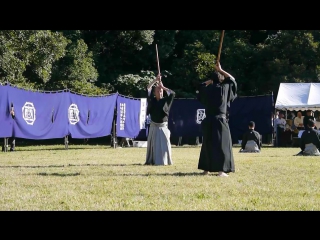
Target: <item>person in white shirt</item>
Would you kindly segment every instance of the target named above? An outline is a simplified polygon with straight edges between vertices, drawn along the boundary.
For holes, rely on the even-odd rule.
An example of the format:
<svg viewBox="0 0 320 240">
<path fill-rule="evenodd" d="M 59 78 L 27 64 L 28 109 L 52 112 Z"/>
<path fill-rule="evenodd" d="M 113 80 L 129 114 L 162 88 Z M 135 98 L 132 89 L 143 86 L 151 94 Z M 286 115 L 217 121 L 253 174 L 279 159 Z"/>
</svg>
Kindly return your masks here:
<svg viewBox="0 0 320 240">
<path fill-rule="evenodd" d="M 300 130 L 303 129 L 304 129 L 304 123 L 303 125 L 304 116 L 302 116 L 302 112 L 300 111 L 297 112 L 297 117 L 294 118 L 294 124 L 296 128 Z"/>
<path fill-rule="evenodd" d="M 286 123 L 286 120 L 284 118 L 284 113 L 282 112 L 279 113 L 279 118 L 276 118 L 274 121 L 274 131 L 276 138 L 276 145 L 277 147 L 281 146 L 281 141 L 280 143 L 281 137 L 281 135 L 284 131 Z"/>
</svg>

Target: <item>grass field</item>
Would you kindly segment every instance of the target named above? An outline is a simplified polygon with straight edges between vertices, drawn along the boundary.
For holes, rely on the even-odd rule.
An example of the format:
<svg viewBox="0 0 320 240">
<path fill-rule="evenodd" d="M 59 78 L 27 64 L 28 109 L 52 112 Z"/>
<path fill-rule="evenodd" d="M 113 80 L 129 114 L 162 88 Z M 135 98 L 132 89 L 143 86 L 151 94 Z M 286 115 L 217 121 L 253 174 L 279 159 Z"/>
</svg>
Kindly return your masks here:
<svg viewBox="0 0 320 240">
<path fill-rule="evenodd" d="M 320 210 L 320 173 L 320 157 L 314 157 L 292 156 L 299 152 L 299 148 L 276 148 L 263 146 L 262 153 L 238 153 L 240 146 L 233 146 L 236 171 L 227 178 L 217 177 L 215 172 L 203 177 L 197 167 L 200 147 L 194 146 L 172 147 L 174 165 L 168 166 L 144 166 L 146 148 L 112 148 L 108 146 L 96 145 L 70 145 L 68 150 L 64 150 L 64 145 L 47 146 L 17 147 L 15 152 L 0 152 L 0 210 L 5 211 L 19 210 L 90 211 L 150 211 L 161 210 L 200 211 L 204 210 L 213 211 L 307 211 Z"/>
</svg>

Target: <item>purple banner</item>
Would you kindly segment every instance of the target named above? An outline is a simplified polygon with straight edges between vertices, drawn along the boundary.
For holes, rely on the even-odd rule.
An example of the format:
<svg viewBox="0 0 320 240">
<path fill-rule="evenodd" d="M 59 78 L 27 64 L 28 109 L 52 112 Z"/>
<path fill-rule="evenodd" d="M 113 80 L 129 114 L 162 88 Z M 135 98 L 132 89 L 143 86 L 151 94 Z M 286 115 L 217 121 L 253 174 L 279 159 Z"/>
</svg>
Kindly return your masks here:
<svg viewBox="0 0 320 240">
<path fill-rule="evenodd" d="M 7 90 L 9 86 L 4 86 L 0 85 L 0 137 L 2 138 L 7 137 L 11 137 L 13 134 L 13 127 L 14 121 L 11 116 L 10 113 L 10 103 L 8 99 L 7 92 Z"/>
<path fill-rule="evenodd" d="M 117 124 L 116 128 L 117 136 L 120 137 L 135 138 L 139 134 L 141 126 L 140 120 L 141 104 L 141 100 L 139 99 L 134 99 L 122 96 L 119 95 L 117 101 Z"/>
<path fill-rule="evenodd" d="M 171 132 L 171 137 L 202 137 L 201 123 L 205 116 L 204 106 L 196 99 L 175 99 L 172 105 L 169 115 L 168 126 Z"/>
<path fill-rule="evenodd" d="M 106 136 L 110 135 L 112 130 L 112 124 L 114 116 L 114 112 L 118 95 L 117 93 L 112 95 L 97 97 L 84 96 L 69 92 L 68 94 L 67 107 L 66 111 L 68 115 L 68 129 L 70 133 L 72 138 L 94 138 Z"/>
<path fill-rule="evenodd" d="M 13 127 L 13 136 L 16 137 L 30 139 L 44 139 L 63 138 L 67 133 L 67 126 L 63 122 L 63 116 L 62 112 L 65 107 L 64 105 L 64 101 L 66 94 L 62 92 L 60 93 L 51 93 L 35 92 L 17 88 L 11 86 L 7 86 L 7 99 L 8 108 L 13 105 L 15 112 L 15 117 Z"/>
<path fill-rule="evenodd" d="M 262 95 L 264 96 L 243 97 L 239 97 L 234 100 L 231 104 L 230 111 L 230 117 L 229 124 L 233 143 L 238 143 L 238 140 L 242 140 L 243 135 L 248 129 L 248 125 L 249 121 L 255 121 L 255 130 L 259 132 L 261 135 L 265 135 L 272 134 L 273 130 L 271 119 L 271 115 L 274 111 L 273 99 L 273 95 Z"/>
</svg>

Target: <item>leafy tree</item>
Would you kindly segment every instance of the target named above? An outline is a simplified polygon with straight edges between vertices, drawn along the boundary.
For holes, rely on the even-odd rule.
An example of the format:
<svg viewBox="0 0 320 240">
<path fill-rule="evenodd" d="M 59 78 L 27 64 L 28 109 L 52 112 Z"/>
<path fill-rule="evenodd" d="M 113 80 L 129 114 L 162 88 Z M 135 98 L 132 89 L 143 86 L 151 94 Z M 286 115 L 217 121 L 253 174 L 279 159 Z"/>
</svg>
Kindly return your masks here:
<svg viewBox="0 0 320 240">
<path fill-rule="evenodd" d="M 51 78 L 52 64 L 56 61 L 64 56 L 65 52 L 65 48 L 67 44 L 67 40 L 61 33 L 53 32 L 49 30 L 0 30 L 0 79 L 3 81 L 7 81 L 18 86 L 23 87 L 34 88 L 47 82 Z"/>
<path fill-rule="evenodd" d="M 85 30 L 83 33 L 83 40 L 87 43 L 89 50 L 93 52 L 93 58 L 96 64 L 96 66 L 99 75 L 97 85 L 109 87 L 116 85 L 116 80 L 119 76 L 129 74 L 138 74 L 143 68 L 136 63 L 141 50 L 147 46 L 153 43 L 154 30 L 131 30 L 127 31 L 113 30 Z"/>
<path fill-rule="evenodd" d="M 248 77 L 255 80 L 256 84 L 256 94 L 274 92 L 276 99 L 279 86 L 281 82 L 289 82 L 293 83 L 298 82 L 318 82 L 318 67 L 320 62 L 319 41 L 315 41 L 313 32 L 304 30 L 281 30 L 276 34 L 269 37 L 264 44 L 258 45 L 251 67 L 251 73 Z"/>
<path fill-rule="evenodd" d="M 201 80 L 205 80 L 210 72 L 214 69 L 214 65 L 215 55 L 211 54 L 206 50 L 204 45 L 201 42 L 197 41 L 192 44 L 187 44 L 185 48 L 183 58 L 178 58 L 173 61 L 172 71 L 172 75 L 168 79 L 169 83 L 168 88 L 169 86 L 177 93 L 177 97 L 195 97 L 195 87 Z"/>
<path fill-rule="evenodd" d="M 99 88 L 94 84 L 98 78 L 98 73 L 95 67 L 93 56 L 92 52 L 88 51 L 88 48 L 85 42 L 81 39 L 76 39 L 73 41 L 69 40 L 69 44 L 66 48 L 66 55 L 61 59 L 54 64 L 54 70 L 50 81 L 45 88 L 50 89 L 69 89 L 78 93 L 87 94 L 92 94 L 96 95 L 108 93 L 107 89 Z"/>
<path fill-rule="evenodd" d="M 116 88 L 119 89 L 119 93 L 126 96 L 134 97 L 138 98 L 147 97 L 146 92 L 146 88 L 149 83 L 155 79 L 155 73 L 151 71 L 141 71 L 141 73 L 139 74 L 132 74 L 122 75 L 118 77 L 116 82 L 117 82 Z"/>
</svg>

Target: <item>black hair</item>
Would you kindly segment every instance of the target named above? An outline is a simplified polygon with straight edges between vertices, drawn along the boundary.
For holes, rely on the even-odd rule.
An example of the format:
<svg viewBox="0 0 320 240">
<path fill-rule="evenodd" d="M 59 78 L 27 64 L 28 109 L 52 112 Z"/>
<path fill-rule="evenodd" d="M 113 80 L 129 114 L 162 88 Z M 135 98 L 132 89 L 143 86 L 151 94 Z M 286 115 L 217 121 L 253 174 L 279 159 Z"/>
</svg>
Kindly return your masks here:
<svg viewBox="0 0 320 240">
<path fill-rule="evenodd" d="M 223 75 L 220 73 L 216 71 L 215 71 L 209 75 L 208 78 L 214 82 L 217 83 L 221 82 L 220 83 L 225 79 L 224 75 Z"/>
<path fill-rule="evenodd" d="M 250 121 L 248 126 L 251 127 L 255 127 L 255 122 L 254 121 Z"/>
</svg>

